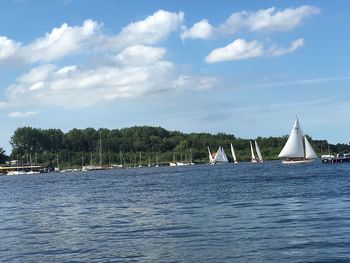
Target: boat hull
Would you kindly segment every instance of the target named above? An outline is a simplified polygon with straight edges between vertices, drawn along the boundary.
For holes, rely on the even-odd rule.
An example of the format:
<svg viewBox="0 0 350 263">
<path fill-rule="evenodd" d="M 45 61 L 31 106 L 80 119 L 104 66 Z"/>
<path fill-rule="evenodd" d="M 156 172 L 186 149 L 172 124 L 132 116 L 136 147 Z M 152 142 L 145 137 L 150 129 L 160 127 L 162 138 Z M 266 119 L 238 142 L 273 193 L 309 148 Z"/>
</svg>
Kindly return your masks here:
<svg viewBox="0 0 350 263">
<path fill-rule="evenodd" d="M 282 163 L 285 164 L 295 164 L 310 163 L 312 162 L 316 159 L 306 159 L 302 160 L 283 160 Z"/>
</svg>

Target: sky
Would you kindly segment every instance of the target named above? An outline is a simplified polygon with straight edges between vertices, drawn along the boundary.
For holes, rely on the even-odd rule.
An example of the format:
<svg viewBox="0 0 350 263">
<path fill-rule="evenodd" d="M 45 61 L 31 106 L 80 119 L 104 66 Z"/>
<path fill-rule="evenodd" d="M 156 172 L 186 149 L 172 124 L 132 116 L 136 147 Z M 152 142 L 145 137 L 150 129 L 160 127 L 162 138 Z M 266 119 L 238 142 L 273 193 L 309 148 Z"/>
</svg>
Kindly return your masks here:
<svg viewBox="0 0 350 263">
<path fill-rule="evenodd" d="M 178 130 L 184 132 L 224 132 L 243 138 L 278 136 L 288 135 L 297 115 L 303 131 L 314 139 L 325 139 L 332 143 L 349 143 L 350 117 L 349 113 L 350 97 L 350 36 L 349 32 L 350 16 L 350 1 L 199 1 L 132 0 L 128 1 L 98 0 L 0 0 L 0 146 L 10 153 L 11 147 L 9 140 L 18 127 L 29 126 L 40 128 L 58 128 L 65 131 L 75 128 L 100 127 L 112 129 L 143 125 L 160 126 L 170 130 Z"/>
</svg>

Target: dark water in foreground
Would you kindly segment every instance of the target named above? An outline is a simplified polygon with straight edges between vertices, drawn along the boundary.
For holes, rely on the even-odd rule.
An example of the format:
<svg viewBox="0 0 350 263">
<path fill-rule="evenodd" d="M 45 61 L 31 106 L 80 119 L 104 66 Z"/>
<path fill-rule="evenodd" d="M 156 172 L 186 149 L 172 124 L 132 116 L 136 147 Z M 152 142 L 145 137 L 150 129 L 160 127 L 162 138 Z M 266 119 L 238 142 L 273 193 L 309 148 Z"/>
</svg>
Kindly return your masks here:
<svg viewBox="0 0 350 263">
<path fill-rule="evenodd" d="M 11 176 L 0 176 L 0 262 L 200 262 L 350 262 L 350 164 L 320 164 L 284 166 L 278 162 L 267 162 L 262 164 L 218 165 L 214 166 L 204 165 L 184 167 L 147 168 L 96 172 Z"/>
</svg>

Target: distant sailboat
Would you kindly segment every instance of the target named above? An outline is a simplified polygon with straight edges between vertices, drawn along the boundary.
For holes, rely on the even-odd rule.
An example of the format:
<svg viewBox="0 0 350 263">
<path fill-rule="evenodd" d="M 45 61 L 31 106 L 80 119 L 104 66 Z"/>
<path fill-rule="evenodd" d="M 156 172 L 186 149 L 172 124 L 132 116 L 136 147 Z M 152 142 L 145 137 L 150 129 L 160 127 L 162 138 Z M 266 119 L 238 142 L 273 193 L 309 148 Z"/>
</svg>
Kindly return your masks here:
<svg viewBox="0 0 350 263">
<path fill-rule="evenodd" d="M 156 157 L 156 163 L 155 167 L 159 167 L 159 163 L 158 154 Z"/>
<path fill-rule="evenodd" d="M 121 151 L 119 151 L 119 164 L 111 164 L 111 169 L 126 168 L 128 168 L 128 166 L 125 161 Z"/>
<path fill-rule="evenodd" d="M 259 147 L 257 142 L 255 139 L 255 147 L 258 157 L 258 159 L 256 159 L 260 162 L 263 162 L 263 158 Z"/>
<path fill-rule="evenodd" d="M 251 156 L 251 162 L 253 163 L 257 163 L 258 161 L 255 156 L 252 144 L 251 140 L 250 142 Z"/>
<path fill-rule="evenodd" d="M 177 166 L 175 159 L 175 154 L 173 154 L 173 161 L 171 162 L 169 162 L 169 166 Z"/>
<path fill-rule="evenodd" d="M 190 147 L 190 165 L 194 165 L 192 157 L 192 151 Z"/>
<path fill-rule="evenodd" d="M 100 130 L 99 137 L 99 145 L 98 143 L 99 150 L 98 148 L 99 156 L 99 166 L 95 165 L 92 164 L 92 155 L 90 152 L 90 165 L 84 166 L 82 167 L 82 171 L 88 171 L 99 170 L 103 170 L 104 168 L 102 166 L 102 137 L 101 132 Z"/>
<path fill-rule="evenodd" d="M 142 163 L 141 152 L 139 152 L 139 166 L 137 167 L 142 168 Z"/>
<path fill-rule="evenodd" d="M 149 158 L 148 163 L 148 167 L 151 167 L 150 156 L 149 156 L 148 160 Z"/>
<path fill-rule="evenodd" d="M 208 146 L 209 160 L 210 164 L 224 163 L 228 163 L 228 160 L 224 150 L 220 145 L 217 151 L 214 156 L 213 158 L 212 153 L 211 155 L 210 150 Z"/>
<path fill-rule="evenodd" d="M 255 155 L 252 142 L 250 141 L 251 158 L 251 161 L 252 163 L 263 162 L 262 154 L 261 153 L 260 149 L 256 140 L 254 141 L 255 145 L 255 149 L 257 154 L 257 158 Z"/>
<path fill-rule="evenodd" d="M 307 139 L 303 134 L 300 128 L 300 124 L 299 123 L 298 118 L 296 118 L 292 130 L 286 143 L 282 150 L 278 156 L 280 158 L 287 158 L 281 162 L 284 163 L 305 163 L 310 162 L 317 158 L 317 154 L 315 152 Z"/>
<path fill-rule="evenodd" d="M 236 156 L 235 151 L 233 147 L 232 142 L 230 146 L 231 146 L 231 152 L 234 163 L 238 163 Z"/>
</svg>

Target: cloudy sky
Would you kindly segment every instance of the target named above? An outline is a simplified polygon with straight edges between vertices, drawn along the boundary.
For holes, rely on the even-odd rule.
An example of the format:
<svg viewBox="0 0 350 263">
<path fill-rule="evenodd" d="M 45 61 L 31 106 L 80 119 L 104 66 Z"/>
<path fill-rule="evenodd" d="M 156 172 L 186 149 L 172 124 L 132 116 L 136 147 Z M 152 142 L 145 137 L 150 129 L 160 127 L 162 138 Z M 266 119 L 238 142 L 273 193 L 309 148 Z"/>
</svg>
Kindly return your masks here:
<svg viewBox="0 0 350 263">
<path fill-rule="evenodd" d="M 258 136 L 277 136 L 289 134 L 294 118 L 298 115 L 303 131 L 316 139 L 326 139 L 333 143 L 341 142 L 348 143 L 350 126 L 349 108 L 350 102 L 350 39 L 349 35 L 350 13 L 350 1 L 152 1 L 42 0 L 2 0 L 0 4 L 0 146 L 10 152 L 9 139 L 17 127 L 27 125 L 40 128 L 59 128 L 65 131 L 74 128 L 96 127 L 120 128 L 138 125 L 152 125 L 185 132 L 228 132 L 244 138 L 254 138 Z"/>
</svg>

